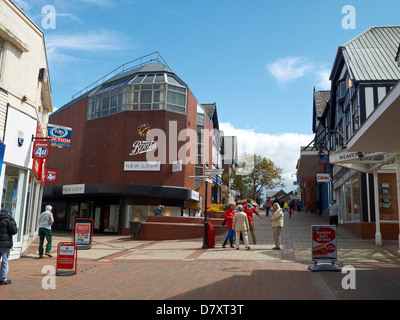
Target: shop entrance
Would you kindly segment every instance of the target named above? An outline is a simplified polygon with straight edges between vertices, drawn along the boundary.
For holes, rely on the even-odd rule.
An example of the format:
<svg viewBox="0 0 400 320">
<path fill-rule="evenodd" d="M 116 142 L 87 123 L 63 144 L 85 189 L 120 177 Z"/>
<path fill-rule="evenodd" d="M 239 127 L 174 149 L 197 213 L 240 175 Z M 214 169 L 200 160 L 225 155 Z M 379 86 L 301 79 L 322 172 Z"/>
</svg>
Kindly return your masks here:
<svg viewBox="0 0 400 320">
<path fill-rule="evenodd" d="M 94 224 L 94 229 L 99 232 L 112 233 L 118 233 L 119 217 L 119 205 L 106 205 L 104 206 L 100 206 L 95 208 Z"/>
</svg>

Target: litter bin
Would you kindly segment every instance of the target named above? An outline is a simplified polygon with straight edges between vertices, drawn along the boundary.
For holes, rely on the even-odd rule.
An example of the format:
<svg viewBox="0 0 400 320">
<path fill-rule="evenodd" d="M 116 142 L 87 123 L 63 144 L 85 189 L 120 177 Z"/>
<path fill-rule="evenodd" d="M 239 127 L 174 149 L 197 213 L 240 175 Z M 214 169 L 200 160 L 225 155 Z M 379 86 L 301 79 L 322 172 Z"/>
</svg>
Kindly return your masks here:
<svg viewBox="0 0 400 320">
<path fill-rule="evenodd" d="M 217 245 L 216 244 L 215 230 L 213 226 L 209 221 L 207 224 L 207 247 L 209 248 L 213 248 Z"/>
<path fill-rule="evenodd" d="M 141 222 L 130 222 L 130 234 L 133 235 L 133 239 L 135 239 L 135 237 L 138 233 L 139 234 L 141 226 Z"/>
</svg>

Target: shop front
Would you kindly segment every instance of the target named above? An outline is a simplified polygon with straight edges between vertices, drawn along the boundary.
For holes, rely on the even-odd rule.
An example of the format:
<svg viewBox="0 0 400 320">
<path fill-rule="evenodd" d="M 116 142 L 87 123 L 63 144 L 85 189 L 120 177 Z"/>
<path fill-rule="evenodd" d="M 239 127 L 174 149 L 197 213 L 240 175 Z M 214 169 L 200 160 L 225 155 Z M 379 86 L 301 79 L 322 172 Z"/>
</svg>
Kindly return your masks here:
<svg viewBox="0 0 400 320">
<path fill-rule="evenodd" d="M 19 258 L 21 254 L 27 247 L 29 241 L 37 235 L 37 221 L 40 213 L 43 185 L 40 179 L 43 167 L 43 163 L 37 163 L 32 158 L 32 148 L 31 137 L 37 135 L 40 130 L 37 120 L 15 109 L 10 106 L 7 115 L 8 120 L 7 122 L 4 142 L 0 148 L 4 154 L 4 160 L 2 167 L 0 181 L 0 186 L 2 191 L 1 198 L 1 209 L 6 209 L 10 210 L 17 224 L 18 232 L 13 238 L 14 246 L 11 252 L 11 259 Z"/>
<path fill-rule="evenodd" d="M 191 205 L 196 205 L 198 200 L 198 194 L 185 188 L 161 186 L 129 185 L 114 184 L 89 184 L 85 185 L 72 185 L 46 188 L 43 196 L 45 205 L 49 204 L 53 206 L 53 212 L 55 220 L 54 230 L 72 230 L 73 218 L 90 218 L 94 220 L 94 232 L 108 233 L 129 234 L 130 222 L 145 222 L 149 216 L 153 216 L 156 208 L 160 205 L 164 205 L 163 216 L 182 216 L 185 208 Z"/>
</svg>

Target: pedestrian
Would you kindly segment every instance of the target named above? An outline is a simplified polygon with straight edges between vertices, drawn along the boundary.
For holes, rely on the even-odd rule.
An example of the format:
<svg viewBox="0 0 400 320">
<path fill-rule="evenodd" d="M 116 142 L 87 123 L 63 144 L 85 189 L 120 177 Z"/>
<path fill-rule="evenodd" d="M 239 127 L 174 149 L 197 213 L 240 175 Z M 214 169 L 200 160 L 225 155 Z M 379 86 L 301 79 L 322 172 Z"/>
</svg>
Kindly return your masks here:
<svg viewBox="0 0 400 320">
<path fill-rule="evenodd" d="M 283 223 L 284 217 L 283 211 L 280 207 L 278 203 L 275 203 L 271 212 L 271 217 L 270 219 L 272 223 L 273 233 L 275 245 L 274 250 L 280 250 L 281 238 L 281 231 L 283 227 Z"/>
<path fill-rule="evenodd" d="M 297 204 L 297 210 L 299 214 L 301 210 L 302 203 L 300 199 L 297 199 L 296 206 Z"/>
<path fill-rule="evenodd" d="M 204 217 L 204 215 L 200 207 L 198 207 L 196 208 L 195 217 Z"/>
<path fill-rule="evenodd" d="M 289 216 L 291 219 L 291 215 L 294 211 L 295 205 L 295 201 L 296 200 L 292 199 L 289 204 Z"/>
<path fill-rule="evenodd" d="M 233 247 L 234 235 L 235 237 L 234 231 L 232 228 L 234 215 L 235 215 L 236 208 L 236 204 L 235 202 L 231 202 L 229 203 L 229 207 L 226 211 L 224 215 L 224 218 L 226 222 L 226 225 L 228 229 L 228 233 L 226 237 L 222 246 L 224 249 L 229 239 L 230 245 L 230 247 L 233 248 L 234 246 Z"/>
<path fill-rule="evenodd" d="M 11 280 L 7 279 L 9 268 L 8 261 L 11 250 L 13 246 L 13 238 L 12 240 L 13 235 L 17 234 L 18 230 L 15 220 L 12 216 L 11 211 L 7 209 L 3 209 L 0 213 L 0 254 L 1 258 L 0 273 L 0 285 L 6 285 L 11 284 Z"/>
<path fill-rule="evenodd" d="M 249 229 L 249 225 L 248 218 L 246 214 L 242 205 L 237 206 L 237 211 L 233 218 L 233 222 L 232 229 L 235 231 L 236 235 L 236 250 L 239 250 L 239 244 L 240 234 L 244 235 L 243 236 L 245 247 L 247 250 L 251 250 L 250 249 L 247 232 Z"/>
<path fill-rule="evenodd" d="M 54 222 L 54 220 L 52 212 L 52 207 L 51 205 L 47 205 L 44 212 L 42 212 L 39 218 L 39 246 L 38 250 L 39 254 L 39 258 L 43 257 L 44 248 L 43 250 L 44 239 L 46 238 L 47 244 L 46 243 L 45 255 L 52 257 L 51 253 L 52 243 L 52 226 Z"/>
<path fill-rule="evenodd" d="M 256 246 L 256 238 L 254 229 L 254 225 L 253 214 L 256 214 L 259 218 L 263 219 L 262 218 L 258 213 L 259 212 L 255 210 L 257 209 L 251 204 L 251 200 L 247 200 L 247 203 L 242 207 L 244 207 L 244 211 L 246 214 L 248 218 L 249 225 L 251 234 L 252 236 L 253 242 Z"/>
<path fill-rule="evenodd" d="M 340 210 L 339 206 L 336 202 L 336 200 L 333 200 L 330 205 L 329 208 L 329 219 L 330 225 L 336 225 L 337 227 L 338 223 L 339 211 Z"/>
<path fill-rule="evenodd" d="M 268 199 L 268 201 L 267 199 L 264 205 L 266 212 L 266 216 L 269 216 L 269 212 L 271 208 L 271 200 Z"/>
<path fill-rule="evenodd" d="M 157 216 L 163 216 L 163 211 L 164 207 L 163 205 L 159 205 L 154 211 L 154 215 Z"/>
</svg>

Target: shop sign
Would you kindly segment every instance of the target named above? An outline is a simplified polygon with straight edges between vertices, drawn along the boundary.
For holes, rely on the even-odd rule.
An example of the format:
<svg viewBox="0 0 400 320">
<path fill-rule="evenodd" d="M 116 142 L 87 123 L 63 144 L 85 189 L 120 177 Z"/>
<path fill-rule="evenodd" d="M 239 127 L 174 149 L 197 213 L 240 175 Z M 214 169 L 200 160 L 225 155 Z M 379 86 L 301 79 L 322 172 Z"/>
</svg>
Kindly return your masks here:
<svg viewBox="0 0 400 320">
<path fill-rule="evenodd" d="M 326 260 L 337 261 L 337 250 L 336 225 L 331 225 L 329 226 L 312 226 L 312 261 L 322 260 Z"/>
<path fill-rule="evenodd" d="M 47 128 L 48 132 L 48 137 L 51 138 L 51 146 L 63 146 L 70 147 L 71 141 L 72 130 L 71 128 L 48 124 Z"/>
<path fill-rule="evenodd" d="M 62 193 L 63 195 L 76 194 L 84 194 L 85 192 L 85 184 L 77 184 L 75 185 L 65 185 L 64 184 Z"/>
<path fill-rule="evenodd" d="M 51 182 L 56 182 L 57 180 L 58 172 L 55 170 L 47 170 L 46 175 L 46 181 Z"/>
<path fill-rule="evenodd" d="M 331 180 L 329 172 L 328 174 L 321 173 L 323 174 L 317 174 L 316 178 L 317 182 L 330 182 Z"/>
<path fill-rule="evenodd" d="M 67 270 L 68 271 L 74 270 L 74 272 L 68 274 L 69 275 L 71 275 L 76 274 L 77 262 L 77 247 L 76 243 L 71 242 L 71 243 L 62 242 L 58 244 L 57 253 L 57 267 L 56 274 L 59 275 L 67 275 L 67 274 L 63 274 L 62 272 Z"/>
<path fill-rule="evenodd" d="M 159 161 L 148 161 L 150 162 L 142 161 L 125 161 L 124 164 L 124 171 L 160 171 L 161 169 L 161 165 Z"/>
<path fill-rule="evenodd" d="M 319 161 L 319 165 L 329 165 L 329 158 L 320 158 Z"/>
<path fill-rule="evenodd" d="M 36 140 L 34 143 L 32 155 L 32 158 L 37 160 L 46 159 L 49 157 L 50 149 L 50 141 L 46 141 Z"/>
<path fill-rule="evenodd" d="M 330 163 L 337 163 L 347 161 L 356 160 L 360 159 L 360 155 L 362 157 L 371 157 L 383 154 L 386 154 L 383 152 L 360 152 L 362 153 L 356 152 L 341 152 L 343 153 L 333 154 L 329 156 Z"/>
<path fill-rule="evenodd" d="M 129 155 L 132 156 L 142 154 L 148 152 L 150 152 L 156 149 L 156 141 L 137 141 L 132 144 L 133 149 Z"/>
<path fill-rule="evenodd" d="M 174 161 L 172 164 L 172 172 L 178 172 L 182 171 L 182 160 L 177 160 L 179 161 Z"/>
</svg>

